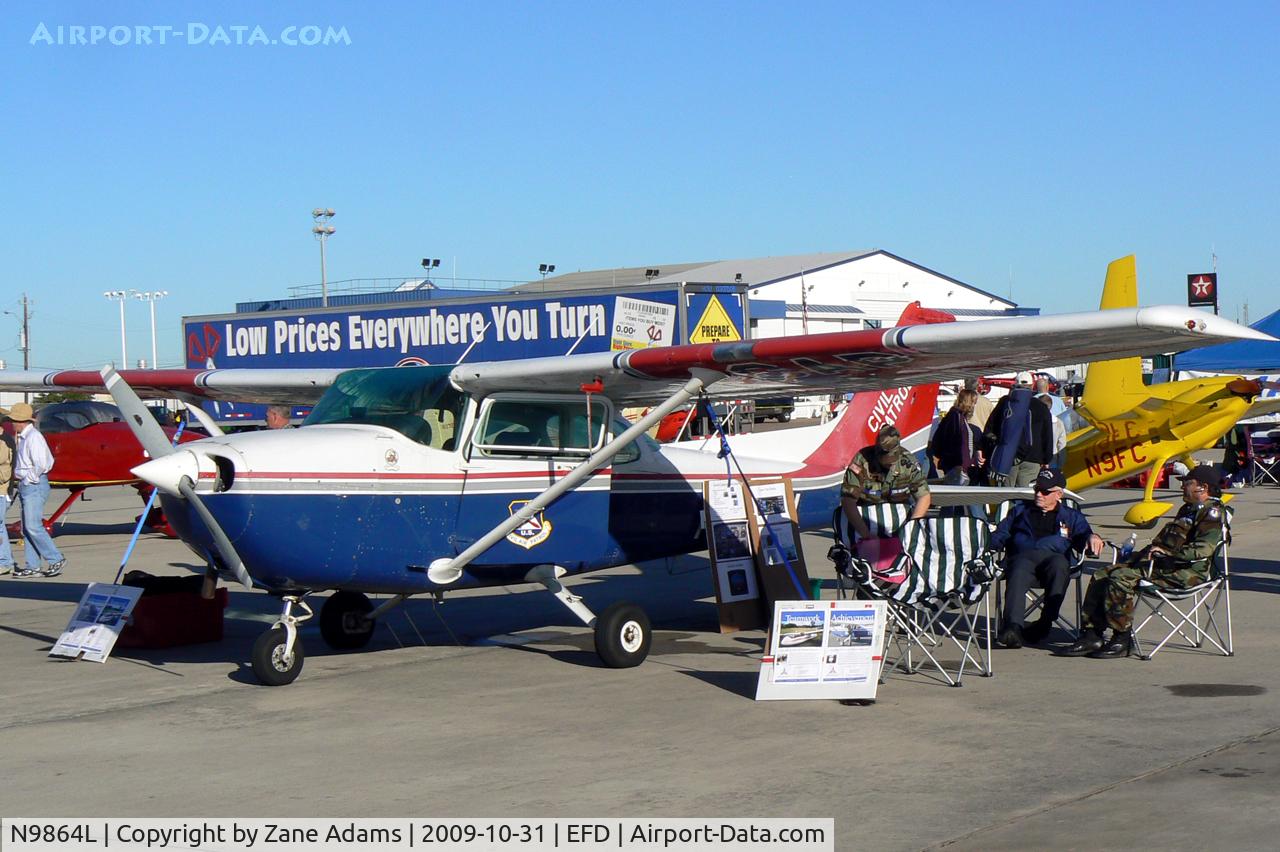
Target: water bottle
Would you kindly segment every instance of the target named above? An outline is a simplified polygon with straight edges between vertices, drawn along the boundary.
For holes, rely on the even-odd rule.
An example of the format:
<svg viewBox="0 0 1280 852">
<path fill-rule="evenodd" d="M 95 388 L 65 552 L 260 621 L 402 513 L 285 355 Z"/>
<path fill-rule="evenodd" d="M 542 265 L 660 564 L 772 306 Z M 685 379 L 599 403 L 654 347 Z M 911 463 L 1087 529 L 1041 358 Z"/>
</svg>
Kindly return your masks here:
<svg viewBox="0 0 1280 852">
<path fill-rule="evenodd" d="M 1119 554 L 1118 561 L 1123 562 L 1127 561 L 1132 554 L 1135 548 L 1137 539 L 1136 532 L 1131 532 L 1131 534 L 1121 547 Z"/>
</svg>

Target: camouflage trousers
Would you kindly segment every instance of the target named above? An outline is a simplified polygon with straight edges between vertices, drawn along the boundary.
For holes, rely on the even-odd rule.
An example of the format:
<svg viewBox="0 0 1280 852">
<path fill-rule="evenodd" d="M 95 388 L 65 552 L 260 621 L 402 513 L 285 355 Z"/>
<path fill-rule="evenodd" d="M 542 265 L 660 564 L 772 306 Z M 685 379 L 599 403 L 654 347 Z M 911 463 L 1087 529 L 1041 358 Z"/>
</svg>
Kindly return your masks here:
<svg viewBox="0 0 1280 852">
<path fill-rule="evenodd" d="M 1088 587 L 1083 605 L 1083 627 L 1100 633 L 1108 626 L 1121 633 L 1131 629 L 1136 604 L 1138 583 L 1143 577 L 1141 566 L 1146 562 L 1144 550 L 1128 562 L 1105 567 L 1095 572 Z M 1205 575 L 1202 570 L 1183 562 L 1158 557 L 1153 561 L 1150 579 L 1152 583 L 1163 588 L 1180 589 L 1192 586 L 1204 581 Z"/>
</svg>

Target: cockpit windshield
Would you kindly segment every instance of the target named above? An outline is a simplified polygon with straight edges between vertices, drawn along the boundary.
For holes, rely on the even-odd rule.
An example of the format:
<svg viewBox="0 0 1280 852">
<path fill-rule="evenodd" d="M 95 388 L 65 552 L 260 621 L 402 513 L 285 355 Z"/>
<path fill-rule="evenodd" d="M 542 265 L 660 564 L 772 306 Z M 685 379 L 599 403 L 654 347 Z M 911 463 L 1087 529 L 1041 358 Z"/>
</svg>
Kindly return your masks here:
<svg viewBox="0 0 1280 852">
<path fill-rule="evenodd" d="M 36 423 L 41 432 L 50 434 L 76 431 L 95 424 L 115 422 L 123 419 L 119 409 L 115 405 L 94 401 L 71 401 L 43 406 L 36 414 Z"/>
<path fill-rule="evenodd" d="M 302 425 L 337 424 L 368 424 L 390 428 L 423 445 L 447 451 L 454 450 L 457 430 L 464 413 L 467 397 L 451 385 L 448 378 L 451 368 L 444 366 L 425 366 L 352 370 L 341 374 L 312 410 Z"/>
</svg>

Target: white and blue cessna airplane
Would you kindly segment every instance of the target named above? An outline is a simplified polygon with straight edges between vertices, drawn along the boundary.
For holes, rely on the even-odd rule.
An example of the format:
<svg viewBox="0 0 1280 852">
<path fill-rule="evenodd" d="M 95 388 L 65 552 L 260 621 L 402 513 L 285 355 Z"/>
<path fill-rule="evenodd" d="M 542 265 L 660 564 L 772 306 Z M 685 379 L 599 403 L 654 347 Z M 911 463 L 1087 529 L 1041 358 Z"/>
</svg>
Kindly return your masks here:
<svg viewBox="0 0 1280 852">
<path fill-rule="evenodd" d="M 881 422 L 899 422 L 912 432 L 913 391 L 895 389 L 948 378 L 1193 348 L 1220 341 L 1266 337 L 1222 318 L 1184 307 L 1170 306 L 956 323 L 934 312 L 918 311 L 897 328 L 463 365 L 337 370 L 207 370 L 0 373 L 0 389 L 108 389 L 152 458 L 134 472 L 157 487 L 174 530 L 208 563 L 210 580 L 223 575 L 281 598 L 282 616 L 254 645 L 251 668 L 264 684 L 292 683 L 304 663 L 298 625 L 312 615 L 306 596 L 332 589 L 320 613 L 320 634 L 334 648 L 358 648 L 370 639 L 376 617 L 408 596 L 523 582 L 541 583 L 594 631 L 597 652 L 610 667 L 637 666 L 650 649 L 650 622 L 639 607 L 619 602 L 597 615 L 559 582 L 566 575 L 701 550 L 702 483 L 726 475 L 725 460 L 687 445 L 656 445 L 644 433 L 668 413 L 705 393 L 732 398 L 865 390 L 841 417 L 824 426 L 734 438 L 735 457 L 748 476 L 785 476 L 794 482 L 802 528 L 823 527 L 833 516 L 844 466 Z M 316 404 L 300 429 L 225 435 L 172 447 L 137 395 Z M 622 405 L 653 407 L 634 425 L 616 414 Z M 392 595 L 375 609 L 366 592 Z"/>
</svg>

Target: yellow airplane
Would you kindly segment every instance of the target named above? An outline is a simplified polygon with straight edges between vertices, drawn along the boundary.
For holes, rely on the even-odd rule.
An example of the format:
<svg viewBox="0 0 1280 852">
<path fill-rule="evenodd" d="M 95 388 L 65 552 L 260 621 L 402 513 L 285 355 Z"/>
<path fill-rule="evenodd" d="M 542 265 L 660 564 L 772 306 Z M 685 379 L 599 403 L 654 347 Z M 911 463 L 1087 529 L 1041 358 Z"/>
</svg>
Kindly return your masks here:
<svg viewBox="0 0 1280 852">
<path fill-rule="evenodd" d="M 1088 366 L 1084 392 L 1076 412 L 1091 425 L 1068 435 L 1064 468 L 1068 489 L 1078 492 L 1151 470 L 1142 500 L 1128 508 L 1124 520 L 1135 526 L 1151 526 L 1174 505 L 1152 498 L 1159 471 L 1172 459 L 1179 458 L 1194 466 L 1193 452 L 1211 447 L 1242 418 L 1280 410 L 1280 402 L 1273 398 L 1258 401 L 1263 383 L 1236 376 L 1191 379 L 1149 386 L 1143 383 L 1140 357 L 1092 363 Z M 1135 258 L 1130 255 L 1109 264 L 1100 308 L 1105 309 L 1138 306 Z"/>
</svg>

